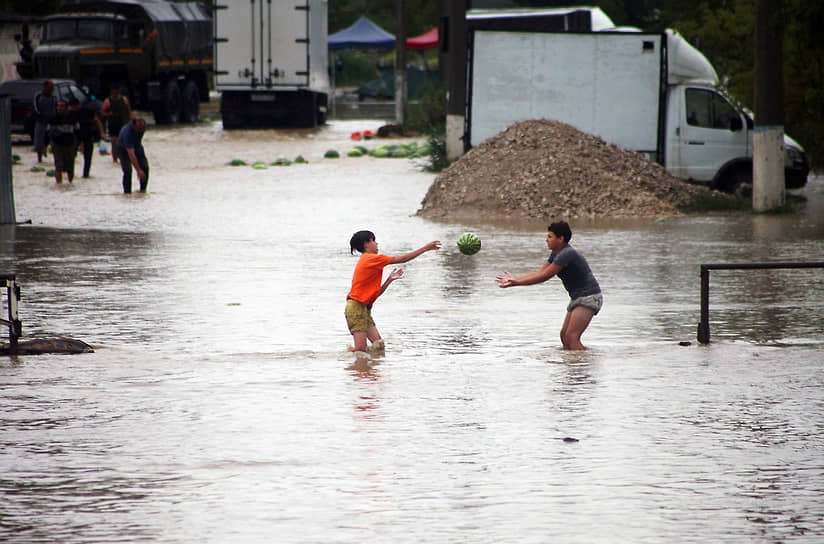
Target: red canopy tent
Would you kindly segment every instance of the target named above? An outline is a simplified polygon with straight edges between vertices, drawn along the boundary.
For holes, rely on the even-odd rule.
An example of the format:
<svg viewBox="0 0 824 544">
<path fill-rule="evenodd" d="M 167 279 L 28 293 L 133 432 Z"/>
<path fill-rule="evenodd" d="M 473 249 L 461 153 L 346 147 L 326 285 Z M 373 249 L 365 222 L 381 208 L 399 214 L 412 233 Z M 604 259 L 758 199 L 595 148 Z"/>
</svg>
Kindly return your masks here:
<svg viewBox="0 0 824 544">
<path fill-rule="evenodd" d="M 406 45 L 407 49 L 414 50 L 419 50 L 436 48 L 438 45 L 438 28 L 436 27 L 420 35 L 406 39 Z"/>
</svg>

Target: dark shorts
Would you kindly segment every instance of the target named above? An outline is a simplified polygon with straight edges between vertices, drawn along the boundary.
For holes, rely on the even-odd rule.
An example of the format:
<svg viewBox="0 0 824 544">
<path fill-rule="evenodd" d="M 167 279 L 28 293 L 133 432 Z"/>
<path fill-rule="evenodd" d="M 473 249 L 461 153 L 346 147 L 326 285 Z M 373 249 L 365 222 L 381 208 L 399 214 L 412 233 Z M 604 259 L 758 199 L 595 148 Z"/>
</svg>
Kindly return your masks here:
<svg viewBox="0 0 824 544">
<path fill-rule="evenodd" d="M 121 130 L 125 123 L 120 123 L 113 121 L 109 120 L 107 123 L 107 130 L 108 134 L 112 137 L 117 138 Z"/>
</svg>

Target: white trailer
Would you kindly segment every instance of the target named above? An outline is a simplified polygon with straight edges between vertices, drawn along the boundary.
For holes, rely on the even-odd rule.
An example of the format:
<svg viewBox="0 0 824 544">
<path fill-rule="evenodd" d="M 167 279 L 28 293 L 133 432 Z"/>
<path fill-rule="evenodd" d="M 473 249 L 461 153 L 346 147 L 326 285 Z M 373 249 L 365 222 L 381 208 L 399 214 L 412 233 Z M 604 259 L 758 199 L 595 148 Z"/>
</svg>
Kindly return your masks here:
<svg viewBox="0 0 824 544">
<path fill-rule="evenodd" d="M 464 140 L 466 147 L 474 146 L 519 120 L 546 119 L 561 121 L 626 149 L 637 151 L 662 164 L 676 177 L 732 192 L 751 190 L 753 118 L 718 88 L 718 76 L 706 57 L 675 32 L 645 33 L 637 29 L 617 28 L 598 8 L 569 8 L 539 12 L 506 11 L 470 12 L 467 16 L 469 65 Z M 810 166 L 803 148 L 788 136 L 784 136 L 786 188 L 805 186 Z"/>
<path fill-rule="evenodd" d="M 329 86 L 327 39 L 327 0 L 230 0 L 214 7 L 215 41 L 215 87 L 221 94 L 221 112 L 224 129 L 263 127 L 313 127 L 325 123 L 327 111 Z"/>
</svg>

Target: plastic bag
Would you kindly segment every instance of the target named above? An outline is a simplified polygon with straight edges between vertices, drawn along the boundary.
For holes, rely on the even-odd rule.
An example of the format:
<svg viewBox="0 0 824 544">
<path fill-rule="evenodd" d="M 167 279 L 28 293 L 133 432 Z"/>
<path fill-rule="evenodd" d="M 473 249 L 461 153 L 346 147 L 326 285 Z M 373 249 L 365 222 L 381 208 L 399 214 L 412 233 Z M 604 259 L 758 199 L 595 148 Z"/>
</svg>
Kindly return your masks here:
<svg viewBox="0 0 824 544">
<path fill-rule="evenodd" d="M 99 153 L 102 155 L 107 155 L 108 153 L 108 144 L 105 140 L 101 140 L 99 143 Z"/>
</svg>

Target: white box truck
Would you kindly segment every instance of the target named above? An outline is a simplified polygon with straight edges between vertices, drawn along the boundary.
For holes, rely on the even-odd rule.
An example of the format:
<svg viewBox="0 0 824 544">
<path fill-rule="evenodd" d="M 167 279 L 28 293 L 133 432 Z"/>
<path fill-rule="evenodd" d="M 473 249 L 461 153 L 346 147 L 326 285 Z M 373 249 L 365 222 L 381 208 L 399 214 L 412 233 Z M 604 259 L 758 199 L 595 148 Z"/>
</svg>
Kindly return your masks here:
<svg viewBox="0 0 824 544">
<path fill-rule="evenodd" d="M 749 192 L 752 186 L 752 117 L 719 89 L 719 78 L 707 58 L 676 32 L 645 33 L 635 29 L 614 27 L 608 17 L 596 8 L 572 8 L 539 12 L 467 12 L 469 74 L 467 82 L 467 109 L 464 134 L 465 146 L 472 147 L 515 122 L 530 119 L 549 119 L 564 122 L 626 149 L 637 151 L 662 164 L 673 176 L 729 192 Z M 810 166 L 804 149 L 789 136 L 784 135 L 785 183 L 788 190 L 805 186 Z"/>
<path fill-rule="evenodd" d="M 224 129 L 280 127 L 313 127 L 325 123 L 327 111 L 329 85 L 327 39 L 327 0 L 228 0 L 214 7 L 215 43 L 215 89 L 221 93 L 220 106 Z"/>
</svg>

